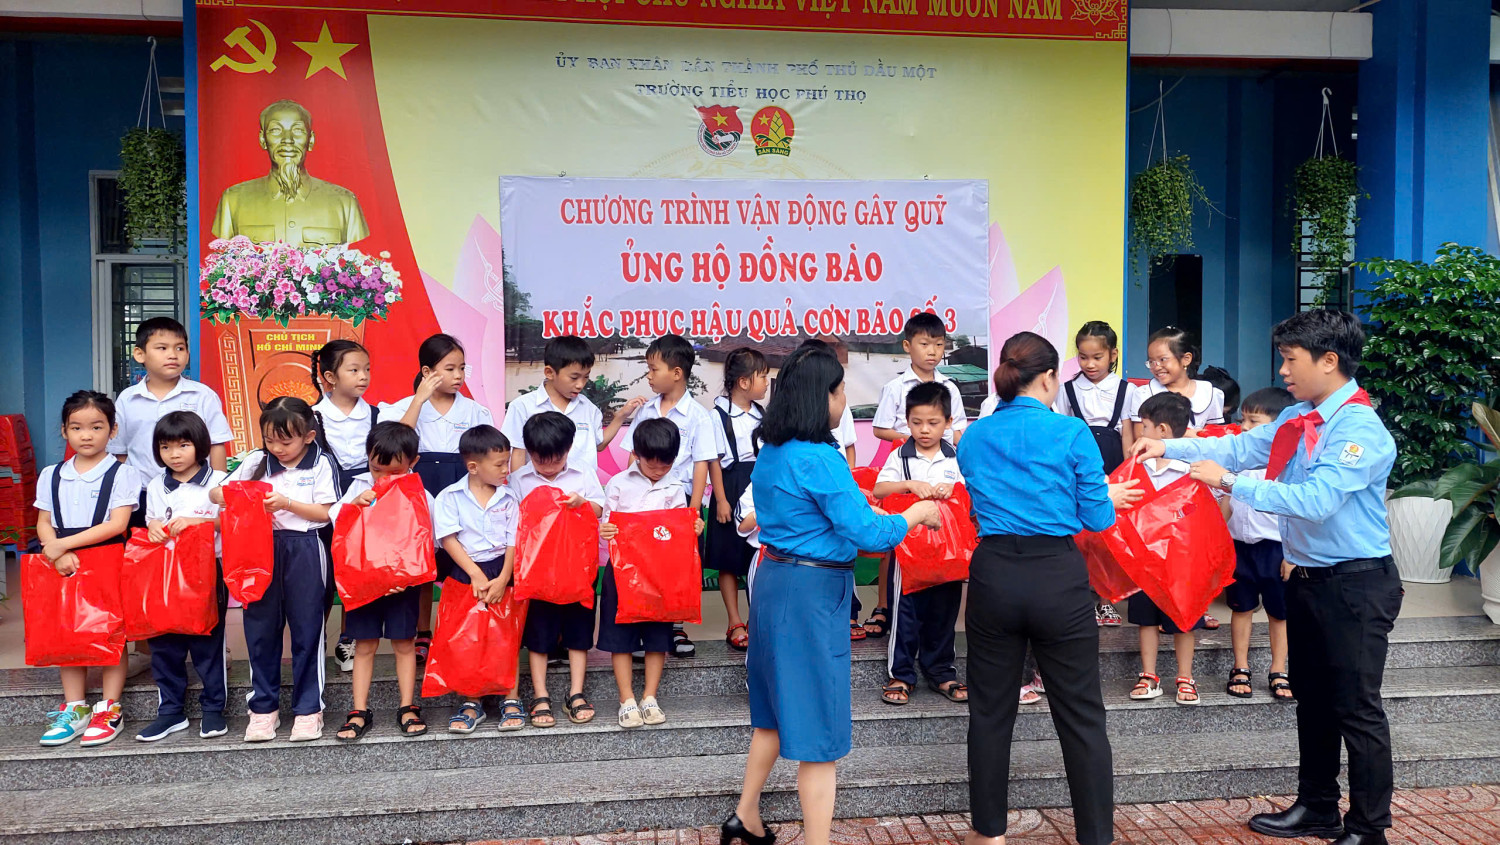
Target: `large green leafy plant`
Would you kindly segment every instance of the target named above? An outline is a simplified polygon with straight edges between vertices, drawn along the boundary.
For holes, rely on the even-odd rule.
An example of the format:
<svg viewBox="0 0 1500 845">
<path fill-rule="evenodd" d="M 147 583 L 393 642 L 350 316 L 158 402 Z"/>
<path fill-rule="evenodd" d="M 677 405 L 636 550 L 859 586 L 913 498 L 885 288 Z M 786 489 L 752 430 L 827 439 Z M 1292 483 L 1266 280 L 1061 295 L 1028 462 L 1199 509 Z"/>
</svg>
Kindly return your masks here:
<svg viewBox="0 0 1500 845">
<path fill-rule="evenodd" d="M 1360 193 L 1357 181 L 1358 166 L 1335 154 L 1307 159 L 1295 171 L 1290 201 L 1297 228 L 1292 246 L 1294 254 L 1306 251 L 1322 286 L 1320 305 L 1339 284 L 1353 248 L 1355 228 L 1358 222 L 1356 207 Z M 1302 221 L 1306 221 L 1307 231 L 1303 232 Z"/>
<path fill-rule="evenodd" d="M 1360 381 L 1378 401 L 1379 413 L 1397 441 L 1398 456 L 1390 478 L 1396 484 L 1434 477 L 1456 461 L 1476 455 L 1476 445 L 1464 436 L 1473 425 L 1469 405 L 1492 394 L 1500 368 L 1500 260 L 1477 248 L 1443 244 L 1433 262 L 1375 259 L 1358 265 L 1379 278 L 1361 309 L 1375 327 L 1363 355 L 1367 372 Z"/>
<path fill-rule="evenodd" d="M 1188 155 L 1178 155 L 1164 158 L 1137 174 L 1131 181 L 1129 193 L 1130 244 L 1133 268 L 1140 272 L 1142 255 L 1147 271 L 1169 255 L 1191 251 L 1193 247 L 1193 221 L 1197 204 L 1213 209 L 1204 189 L 1190 166 Z"/>
<path fill-rule="evenodd" d="M 166 240 L 171 252 L 181 252 L 185 236 L 182 224 L 186 211 L 185 149 L 177 134 L 164 128 L 138 128 L 128 130 L 121 142 L 121 170 L 118 183 L 123 195 L 126 234 L 134 246 L 145 240 Z"/>
<path fill-rule="evenodd" d="M 1500 456 L 1484 463 L 1464 462 L 1452 468 L 1436 479 L 1425 479 L 1403 486 L 1393 497 L 1422 496 L 1450 501 L 1453 505 L 1453 517 L 1442 538 L 1439 561 L 1442 567 L 1451 567 L 1466 559 L 1474 569 L 1500 544 L 1500 527 L 1496 515 L 1500 502 Z M 1500 411 L 1476 402 L 1471 405 L 1471 415 L 1496 450 L 1500 450 Z"/>
</svg>

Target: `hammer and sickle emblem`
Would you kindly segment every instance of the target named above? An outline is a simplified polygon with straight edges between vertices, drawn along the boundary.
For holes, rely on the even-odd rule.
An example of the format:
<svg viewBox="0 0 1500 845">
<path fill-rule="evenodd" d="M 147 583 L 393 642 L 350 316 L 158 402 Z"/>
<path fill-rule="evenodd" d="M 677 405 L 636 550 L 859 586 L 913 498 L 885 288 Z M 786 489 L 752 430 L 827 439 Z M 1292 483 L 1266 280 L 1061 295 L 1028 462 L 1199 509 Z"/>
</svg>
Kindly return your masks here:
<svg viewBox="0 0 1500 845">
<path fill-rule="evenodd" d="M 263 71 L 270 73 L 275 70 L 274 60 L 277 52 L 276 40 L 270 29 L 256 19 L 249 19 L 249 23 L 254 24 L 260 31 L 264 39 L 265 49 L 258 48 L 250 38 L 250 28 L 246 26 L 237 27 L 224 38 L 224 43 L 231 48 L 239 48 L 252 61 L 244 62 L 233 60 L 227 54 L 222 55 L 211 64 L 211 70 L 216 71 L 225 66 L 239 73 L 252 73 Z"/>
</svg>

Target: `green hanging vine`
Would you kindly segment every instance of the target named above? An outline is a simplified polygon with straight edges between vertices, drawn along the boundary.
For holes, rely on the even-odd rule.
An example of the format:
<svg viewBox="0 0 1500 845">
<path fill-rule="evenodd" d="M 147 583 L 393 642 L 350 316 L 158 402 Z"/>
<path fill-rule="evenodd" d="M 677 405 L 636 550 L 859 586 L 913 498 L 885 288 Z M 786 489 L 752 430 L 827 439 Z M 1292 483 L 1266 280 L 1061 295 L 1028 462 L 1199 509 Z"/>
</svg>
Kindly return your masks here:
<svg viewBox="0 0 1500 845">
<path fill-rule="evenodd" d="M 1145 260 L 1144 269 L 1149 270 L 1167 256 L 1190 251 L 1193 247 L 1193 223 L 1196 204 L 1212 207 L 1205 190 L 1190 167 L 1188 155 L 1166 157 L 1137 174 L 1131 181 L 1129 195 L 1130 241 L 1133 270 L 1142 271 L 1142 255 Z"/>
<path fill-rule="evenodd" d="M 176 133 L 163 128 L 138 128 L 128 131 L 122 139 L 119 185 L 123 194 L 126 232 L 133 246 L 150 239 L 166 239 L 172 252 L 180 251 L 185 241 L 181 221 L 186 209 L 185 148 Z"/>
<path fill-rule="evenodd" d="M 1301 164 L 1295 172 L 1289 200 L 1294 226 L 1292 249 L 1294 255 L 1307 254 L 1321 288 L 1315 301 L 1318 306 L 1326 305 L 1341 284 L 1347 264 L 1352 258 L 1355 230 L 1358 223 L 1357 202 L 1362 196 L 1357 183 L 1358 166 L 1340 156 L 1330 103 L 1331 90 L 1325 87 L 1322 91 L 1322 112 L 1314 156 Z M 1331 143 L 1332 155 L 1325 155 L 1325 139 Z"/>
</svg>

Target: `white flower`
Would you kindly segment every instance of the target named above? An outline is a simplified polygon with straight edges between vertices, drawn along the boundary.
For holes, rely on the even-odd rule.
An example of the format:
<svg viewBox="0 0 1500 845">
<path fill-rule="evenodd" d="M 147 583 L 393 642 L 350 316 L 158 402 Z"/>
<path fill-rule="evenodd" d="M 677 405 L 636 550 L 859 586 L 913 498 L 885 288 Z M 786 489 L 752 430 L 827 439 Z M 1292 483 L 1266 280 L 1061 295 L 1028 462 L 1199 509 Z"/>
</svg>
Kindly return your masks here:
<svg viewBox="0 0 1500 845">
<path fill-rule="evenodd" d="M 322 298 L 322 294 L 317 292 L 309 292 L 306 297 L 307 302 L 314 305 L 319 304 Z"/>
</svg>

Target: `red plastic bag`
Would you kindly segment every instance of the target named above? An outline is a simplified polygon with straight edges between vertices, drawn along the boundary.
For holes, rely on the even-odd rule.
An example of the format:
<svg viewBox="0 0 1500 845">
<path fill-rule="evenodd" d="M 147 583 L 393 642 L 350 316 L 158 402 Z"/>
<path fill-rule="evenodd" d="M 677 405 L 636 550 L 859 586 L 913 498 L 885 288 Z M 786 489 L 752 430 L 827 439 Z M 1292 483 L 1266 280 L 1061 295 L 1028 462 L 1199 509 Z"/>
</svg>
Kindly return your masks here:
<svg viewBox="0 0 1500 845">
<path fill-rule="evenodd" d="M 1141 590 L 1115 559 L 1102 535 L 1117 530 L 1112 528 L 1103 533 L 1083 532 L 1075 536 L 1075 542 L 1087 565 L 1090 583 L 1093 589 L 1105 602 L 1115 604 Z"/>
<path fill-rule="evenodd" d="M 610 542 L 610 553 L 618 597 L 615 621 L 620 624 L 643 622 L 701 623 L 702 576 L 695 525 L 698 515 L 692 508 L 611 514 L 610 522 L 619 528 L 619 533 Z"/>
<path fill-rule="evenodd" d="M 1186 475 L 1156 491 L 1144 468 L 1132 458 L 1110 475 L 1113 484 L 1136 478 L 1145 496 L 1132 510 L 1120 512 L 1114 529 L 1101 535 L 1121 568 L 1181 630 L 1191 630 L 1213 600 L 1233 579 L 1236 551 L 1215 498 L 1206 486 Z"/>
<path fill-rule="evenodd" d="M 273 515 L 265 510 L 265 499 L 273 491 L 270 483 L 259 481 L 236 481 L 225 483 L 222 487 L 225 504 L 220 513 L 222 540 L 222 559 L 224 580 L 230 596 L 242 605 L 250 604 L 262 598 L 271 581 L 273 569 Z"/>
<path fill-rule="evenodd" d="M 366 605 L 395 590 L 432 582 L 436 577 L 432 519 L 421 477 L 413 473 L 382 478 L 374 484 L 375 501 L 367 507 L 348 505 L 340 508 L 332 539 L 332 554 L 337 590 L 346 611 Z"/>
<path fill-rule="evenodd" d="M 150 543 L 148 529 L 136 528 L 125 548 L 122 580 L 126 633 L 128 639 L 138 641 L 165 634 L 210 635 L 219 622 L 217 585 L 218 577 L 215 549 L 215 526 L 209 522 L 190 526 L 161 544 Z"/>
<path fill-rule="evenodd" d="M 451 582 L 443 592 L 438 608 L 436 628 L 426 664 L 422 688 L 422 697 L 435 697 L 454 692 L 472 700 L 489 695 L 506 695 L 516 686 L 521 639 L 528 603 L 516 598 L 514 589 L 507 589 L 501 602 L 491 605 L 478 602 L 471 586 Z"/>
<path fill-rule="evenodd" d="M 1243 433 L 1241 427 L 1237 424 L 1211 424 L 1205 426 L 1197 432 L 1200 437 L 1210 438 L 1214 438 L 1237 435 Z"/>
<path fill-rule="evenodd" d="M 26 554 L 21 557 L 25 661 L 30 666 L 108 666 L 118 664 L 123 654 L 126 637 L 121 585 L 124 545 L 116 543 L 105 546 L 76 550 L 80 568 L 72 576 L 62 577 L 43 554 Z"/>
<path fill-rule="evenodd" d="M 941 512 L 942 528 L 938 530 L 919 528 L 910 532 L 896 550 L 896 560 L 900 568 L 903 595 L 949 582 L 968 579 L 970 561 L 978 543 L 977 530 L 970 515 L 971 509 L 970 497 L 963 485 L 958 484 L 948 499 L 934 500 Z M 905 493 L 886 497 L 880 507 L 892 513 L 901 513 L 920 500 L 914 494 Z"/>
<path fill-rule="evenodd" d="M 867 493 L 872 492 L 877 480 L 880 469 L 880 467 L 857 467 L 852 472 L 853 476 L 858 487 L 863 491 Z"/>
<path fill-rule="evenodd" d="M 555 487 L 543 486 L 531 492 L 520 505 L 515 586 L 517 599 L 545 601 L 556 604 L 582 603 L 584 607 L 593 608 L 599 556 L 598 521 L 591 506 L 585 504 L 574 509 L 563 505 L 570 495 Z"/>
</svg>

